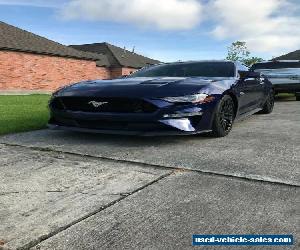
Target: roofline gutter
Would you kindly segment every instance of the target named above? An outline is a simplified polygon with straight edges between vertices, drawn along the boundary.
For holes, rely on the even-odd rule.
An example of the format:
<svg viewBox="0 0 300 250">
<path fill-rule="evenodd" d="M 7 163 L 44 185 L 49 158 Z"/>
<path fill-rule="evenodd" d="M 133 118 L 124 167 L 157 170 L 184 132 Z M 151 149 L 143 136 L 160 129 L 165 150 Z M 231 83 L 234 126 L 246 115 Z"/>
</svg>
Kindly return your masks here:
<svg viewBox="0 0 300 250">
<path fill-rule="evenodd" d="M 39 55 L 45 55 L 49 56 L 66 58 L 71 59 L 83 60 L 90 61 L 99 61 L 99 59 L 86 57 L 79 57 L 66 55 L 62 55 L 53 53 L 39 52 L 35 51 L 27 50 L 18 49 L 14 48 L 0 47 L 0 51 L 20 52 L 25 53 Z"/>
</svg>

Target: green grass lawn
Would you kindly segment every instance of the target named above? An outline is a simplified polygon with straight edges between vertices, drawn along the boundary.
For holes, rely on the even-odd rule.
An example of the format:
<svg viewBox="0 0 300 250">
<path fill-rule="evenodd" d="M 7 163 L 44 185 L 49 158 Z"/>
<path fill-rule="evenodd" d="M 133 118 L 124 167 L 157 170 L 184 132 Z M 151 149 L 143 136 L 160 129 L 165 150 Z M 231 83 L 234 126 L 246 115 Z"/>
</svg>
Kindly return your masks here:
<svg viewBox="0 0 300 250">
<path fill-rule="evenodd" d="M 5 95 L 0 96 L 0 135 L 19 132 L 34 130 L 38 129 L 45 128 L 49 117 L 49 114 L 47 106 L 50 96 L 48 95 Z"/>
</svg>

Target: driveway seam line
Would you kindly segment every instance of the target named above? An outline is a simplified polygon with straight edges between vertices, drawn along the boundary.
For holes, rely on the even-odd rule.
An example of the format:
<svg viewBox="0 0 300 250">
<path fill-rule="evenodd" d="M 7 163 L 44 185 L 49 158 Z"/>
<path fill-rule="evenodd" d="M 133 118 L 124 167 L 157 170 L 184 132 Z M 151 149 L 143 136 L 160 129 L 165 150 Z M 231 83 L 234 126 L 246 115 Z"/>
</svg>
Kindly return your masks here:
<svg viewBox="0 0 300 250">
<path fill-rule="evenodd" d="M 129 193 L 126 193 L 126 195 L 122 194 L 121 193 L 119 198 L 109 203 L 102 206 L 98 209 L 91 212 L 71 222 L 66 225 L 60 227 L 55 230 L 44 235 L 39 236 L 37 239 L 33 240 L 26 244 L 22 246 L 17 248 L 19 250 L 26 250 L 35 247 L 39 244 L 48 239 L 60 233 L 77 224 L 97 214 L 98 213 L 103 211 L 108 208 L 138 192 L 148 187 L 149 186 L 154 184 L 173 174 L 176 171 L 172 171 L 168 173 L 167 173 L 144 185 L 136 189 Z"/>
<path fill-rule="evenodd" d="M 82 157 L 86 157 L 94 159 L 98 159 L 116 162 L 134 164 L 142 166 L 151 166 L 151 167 L 167 169 L 180 170 L 199 173 L 208 175 L 217 176 L 225 178 L 229 178 L 228 177 L 240 180 L 257 182 L 274 185 L 279 185 L 293 187 L 300 187 L 300 185 L 284 182 L 274 181 L 256 178 L 252 178 L 245 176 L 241 176 L 229 174 L 226 174 L 210 171 L 199 170 L 182 167 L 176 167 L 166 166 L 158 164 L 154 164 L 137 161 L 127 160 L 114 158 L 103 156 L 97 156 L 86 154 L 77 153 L 68 151 L 63 151 L 51 148 L 45 147 L 43 148 L 35 146 L 20 145 L 18 144 L 5 143 L 1 142 L 0 145 L 10 146 L 17 147 L 21 147 L 38 151 L 59 153 L 76 156 Z"/>
</svg>

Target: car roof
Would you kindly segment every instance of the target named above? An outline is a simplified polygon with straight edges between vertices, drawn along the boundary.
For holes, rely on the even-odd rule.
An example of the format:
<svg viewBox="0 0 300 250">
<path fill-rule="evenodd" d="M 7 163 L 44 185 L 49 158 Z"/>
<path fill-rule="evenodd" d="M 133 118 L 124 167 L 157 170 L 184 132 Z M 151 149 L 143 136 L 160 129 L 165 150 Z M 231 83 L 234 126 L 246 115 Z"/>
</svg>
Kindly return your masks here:
<svg viewBox="0 0 300 250">
<path fill-rule="evenodd" d="M 156 65 L 172 64 L 178 64 L 193 63 L 211 62 L 228 62 L 236 64 L 237 63 L 242 63 L 238 61 L 224 60 L 189 60 L 187 61 L 176 61 L 172 62 L 160 63 Z"/>
<path fill-rule="evenodd" d="M 284 63 L 292 62 L 290 63 L 300 62 L 300 60 L 271 60 L 269 61 L 265 61 L 252 64 L 254 65 L 259 64 L 271 63 L 274 62 L 272 63 L 281 62 L 286 62 Z"/>
</svg>

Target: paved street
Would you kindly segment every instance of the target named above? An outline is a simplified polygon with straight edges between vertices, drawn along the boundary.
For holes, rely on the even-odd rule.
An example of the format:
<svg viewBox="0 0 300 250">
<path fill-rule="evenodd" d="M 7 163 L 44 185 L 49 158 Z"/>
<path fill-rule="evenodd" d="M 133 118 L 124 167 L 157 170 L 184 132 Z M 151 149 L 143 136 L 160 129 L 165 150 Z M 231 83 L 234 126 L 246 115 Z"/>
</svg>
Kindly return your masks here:
<svg viewBox="0 0 300 250">
<path fill-rule="evenodd" d="M 45 249 L 191 249 L 191 234 L 294 234 L 296 245 L 285 249 L 299 249 L 299 234 L 300 138 L 300 103 L 294 101 L 276 102 L 274 113 L 270 115 L 254 115 L 235 124 L 233 130 L 229 136 L 217 139 L 204 136 L 158 137 L 140 137 L 97 135 L 59 131 L 43 130 L 0 137 L 0 199 L 0 240 L 5 241 L 4 248 Z M 211 249 L 241 249 L 216 247 Z M 256 249 L 275 249 L 266 247 Z"/>
</svg>

